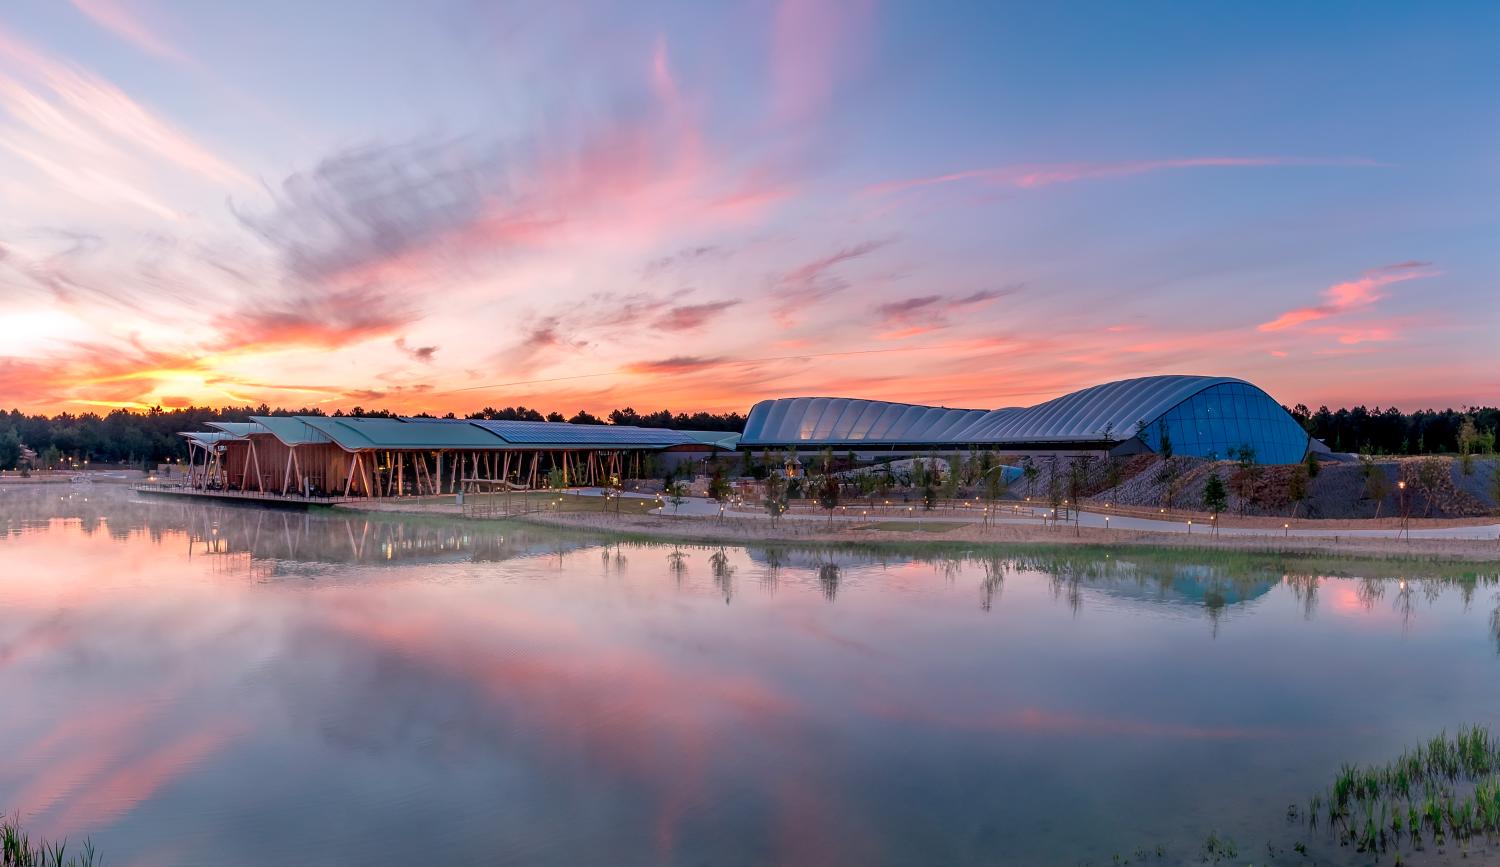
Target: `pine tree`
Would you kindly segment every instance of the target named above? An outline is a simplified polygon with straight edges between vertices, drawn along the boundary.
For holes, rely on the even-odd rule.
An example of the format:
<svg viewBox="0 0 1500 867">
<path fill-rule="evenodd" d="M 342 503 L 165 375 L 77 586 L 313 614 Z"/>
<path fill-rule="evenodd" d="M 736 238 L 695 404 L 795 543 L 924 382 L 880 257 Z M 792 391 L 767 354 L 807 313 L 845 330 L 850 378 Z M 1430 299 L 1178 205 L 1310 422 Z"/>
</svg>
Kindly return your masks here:
<svg viewBox="0 0 1500 867">
<path fill-rule="evenodd" d="M 1213 472 L 1208 478 L 1204 488 L 1202 501 L 1204 508 L 1212 513 L 1214 517 L 1214 533 L 1218 531 L 1217 517 L 1226 509 L 1228 504 L 1226 487 L 1218 474 Z"/>
</svg>

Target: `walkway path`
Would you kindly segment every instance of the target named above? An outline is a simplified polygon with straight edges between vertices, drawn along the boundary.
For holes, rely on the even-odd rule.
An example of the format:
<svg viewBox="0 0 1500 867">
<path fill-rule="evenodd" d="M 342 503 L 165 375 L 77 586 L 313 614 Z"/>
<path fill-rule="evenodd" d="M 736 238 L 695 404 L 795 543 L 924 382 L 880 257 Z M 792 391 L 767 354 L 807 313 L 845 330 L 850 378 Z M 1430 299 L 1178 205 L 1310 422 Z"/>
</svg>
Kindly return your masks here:
<svg viewBox="0 0 1500 867">
<path fill-rule="evenodd" d="M 1087 528 L 1128 530 L 1159 533 L 1200 534 L 1210 532 L 1209 525 L 1199 519 L 1157 519 L 1085 511 L 1078 513 L 1078 524 Z M 1244 527 L 1223 527 L 1218 530 L 1221 536 L 1324 538 L 1400 538 L 1403 532 L 1397 528 L 1325 528 L 1313 526 L 1289 528 Z M 1444 539 L 1478 541 L 1500 540 L 1500 523 L 1482 525 L 1410 528 L 1408 535 L 1414 539 Z M 835 524 L 900 523 L 982 523 L 979 515 L 904 516 L 892 515 L 861 516 L 842 513 L 834 516 Z M 688 498 L 676 509 L 669 504 L 652 512 L 657 514 L 715 518 L 720 512 L 718 503 L 704 498 Z M 1001 512 L 992 521 L 997 524 L 1039 525 L 1039 518 L 1006 515 Z M 788 513 L 783 519 L 828 522 L 827 515 Z M 730 510 L 728 516 L 745 516 L 747 512 Z"/>
</svg>

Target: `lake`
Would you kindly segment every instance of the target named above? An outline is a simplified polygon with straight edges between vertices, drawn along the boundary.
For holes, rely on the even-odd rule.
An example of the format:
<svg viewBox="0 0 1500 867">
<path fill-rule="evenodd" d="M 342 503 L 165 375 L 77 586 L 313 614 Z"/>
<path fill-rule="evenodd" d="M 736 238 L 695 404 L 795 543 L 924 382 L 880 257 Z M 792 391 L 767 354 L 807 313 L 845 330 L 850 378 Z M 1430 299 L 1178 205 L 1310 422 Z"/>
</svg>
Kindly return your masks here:
<svg viewBox="0 0 1500 867">
<path fill-rule="evenodd" d="M 150 497 L 101 485 L 0 487 L 0 810 L 20 815 L 33 834 L 92 838 L 109 865 L 470 864 L 1110 864 L 1115 856 L 1150 863 L 1197 863 L 1207 834 L 1232 838 L 1257 864 L 1297 840 L 1336 863 L 1364 863 L 1324 835 L 1287 821 L 1287 807 L 1327 787 L 1341 763 L 1384 761 L 1447 728 L 1497 721 L 1500 695 L 1495 569 L 1144 552 L 866 551 L 619 544 L 530 526 L 319 512 L 309 514 Z"/>
</svg>

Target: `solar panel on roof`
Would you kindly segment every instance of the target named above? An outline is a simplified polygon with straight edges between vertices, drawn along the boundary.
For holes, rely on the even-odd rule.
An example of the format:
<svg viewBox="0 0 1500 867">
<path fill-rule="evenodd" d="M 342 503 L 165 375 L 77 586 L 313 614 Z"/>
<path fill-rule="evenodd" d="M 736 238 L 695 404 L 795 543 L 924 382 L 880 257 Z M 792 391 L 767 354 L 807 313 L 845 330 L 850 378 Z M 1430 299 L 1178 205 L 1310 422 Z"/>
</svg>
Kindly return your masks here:
<svg viewBox="0 0 1500 867">
<path fill-rule="evenodd" d="M 635 447 L 663 447 L 691 442 L 690 438 L 674 430 L 610 425 L 589 425 L 553 422 L 497 420 L 473 420 L 472 424 L 490 432 L 513 444 L 538 445 L 600 445 L 624 448 Z"/>
</svg>

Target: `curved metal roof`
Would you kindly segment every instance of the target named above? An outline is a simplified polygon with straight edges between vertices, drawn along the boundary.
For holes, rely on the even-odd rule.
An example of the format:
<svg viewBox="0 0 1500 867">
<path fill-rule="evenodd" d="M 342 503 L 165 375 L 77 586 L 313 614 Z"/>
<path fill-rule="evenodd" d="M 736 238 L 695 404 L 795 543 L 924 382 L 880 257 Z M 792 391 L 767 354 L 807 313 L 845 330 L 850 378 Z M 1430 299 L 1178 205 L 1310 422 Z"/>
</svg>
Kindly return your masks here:
<svg viewBox="0 0 1500 867">
<path fill-rule="evenodd" d="M 298 416 L 300 420 L 331 438 L 338 445 L 348 451 L 364 449 L 431 449 L 502 450 L 509 447 L 507 443 L 491 433 L 473 425 L 451 424 L 433 419 L 419 419 L 403 420 L 394 418 Z"/>
<path fill-rule="evenodd" d="M 1206 388 L 1227 383 L 1250 384 L 1236 378 L 1177 375 L 1165 375 L 1117 381 L 1086 388 L 1025 409 L 994 411 L 958 433 L 955 441 L 966 442 L 1007 441 L 1011 442 L 1124 441 L 1134 436 L 1140 422 L 1150 424 L 1169 410 Z"/>
<path fill-rule="evenodd" d="M 985 410 L 946 408 L 847 398 L 802 397 L 761 401 L 751 408 L 741 445 L 795 443 L 812 445 L 861 443 L 894 444 L 936 442 L 985 415 Z"/>
<path fill-rule="evenodd" d="M 254 420 L 250 422 L 205 422 L 207 426 L 216 428 L 239 439 L 252 434 L 268 432 Z"/>
<path fill-rule="evenodd" d="M 938 445 L 1069 442 L 1122 442 L 1135 436 L 1139 423 L 1149 424 L 1202 390 L 1226 383 L 1253 384 L 1231 377 L 1164 375 L 1111 382 L 1077 391 L 1031 407 L 998 409 L 989 411 L 953 409 L 855 399 L 817 398 L 790 398 L 761 401 L 751 408 L 741 446 L 774 445 L 832 445 L 881 444 Z"/>
<path fill-rule="evenodd" d="M 251 419 L 284 444 L 290 446 L 314 444 L 331 442 L 331 437 L 309 424 L 302 417 L 280 416 L 252 416 Z"/>
</svg>

